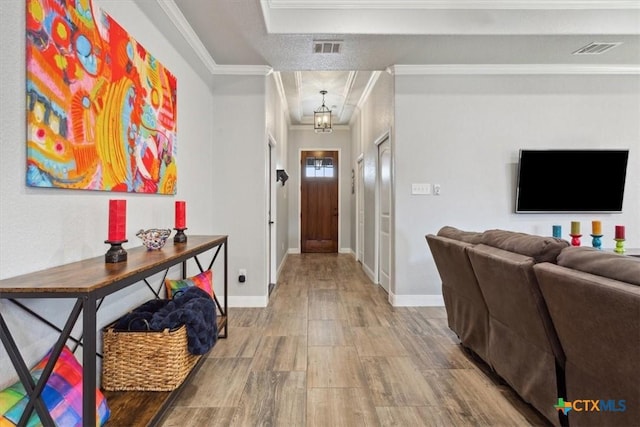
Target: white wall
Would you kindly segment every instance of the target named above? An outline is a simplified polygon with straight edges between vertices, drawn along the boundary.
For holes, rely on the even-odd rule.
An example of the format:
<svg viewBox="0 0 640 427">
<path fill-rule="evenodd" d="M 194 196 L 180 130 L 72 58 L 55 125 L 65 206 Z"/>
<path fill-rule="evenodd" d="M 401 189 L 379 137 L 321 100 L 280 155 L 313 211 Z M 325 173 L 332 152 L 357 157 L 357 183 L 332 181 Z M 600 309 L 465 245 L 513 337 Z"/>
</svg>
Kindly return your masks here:
<svg viewBox="0 0 640 427">
<path fill-rule="evenodd" d="M 309 129 L 292 128 L 289 132 L 289 163 L 287 171 L 290 177 L 287 183 L 289 203 L 289 251 L 294 252 L 300 252 L 300 168 L 301 150 L 339 150 L 339 168 L 340 172 L 339 179 L 339 251 L 350 253 L 352 249 L 351 244 L 351 198 L 356 196 L 351 194 L 351 171 L 352 167 L 351 150 L 351 133 L 349 129 L 334 129 L 331 134 L 316 134 L 309 124 Z"/>
<path fill-rule="evenodd" d="M 360 140 L 353 142 L 359 147 L 354 150 L 364 156 L 364 210 L 365 214 L 363 268 L 371 279 L 375 279 L 377 266 L 376 259 L 377 255 L 375 243 L 376 229 L 376 177 L 378 149 L 375 143 L 381 136 L 390 131 L 392 152 L 395 151 L 395 139 L 393 133 L 393 121 L 394 117 L 393 108 L 393 80 L 390 74 L 385 72 L 380 75 L 359 113 L 358 119 L 360 128 L 358 132 Z M 357 171 L 357 156 L 353 160 L 353 166 Z M 392 277 L 391 289 L 395 285 Z M 355 228 L 358 222 L 353 222 Z"/>
<path fill-rule="evenodd" d="M 358 174 L 358 159 L 362 152 L 361 146 L 362 138 L 362 122 L 360 112 L 356 111 L 353 115 L 349 125 L 351 132 L 351 167 L 354 172 L 354 189 L 357 193 L 357 185 L 359 177 Z M 351 227 L 350 246 L 357 257 L 357 230 L 358 226 L 357 217 L 357 194 L 354 194 L 351 200 Z"/>
<path fill-rule="evenodd" d="M 612 236 L 615 224 L 626 224 L 628 247 L 640 247 L 640 79 L 636 76 L 603 75 L 479 76 L 401 76 L 395 78 L 396 248 L 396 292 L 419 303 L 437 302 L 441 298 L 440 279 L 424 238 L 426 233 L 436 233 L 444 224 L 478 232 L 492 227 L 550 236 L 552 224 L 563 224 L 566 235 L 571 220 L 580 220 L 588 230 L 590 220 L 601 219 L 604 234 L 603 247 L 614 247 Z M 629 148 L 630 152 L 623 214 L 514 214 L 514 198 L 519 148 Z M 443 187 L 441 196 L 411 196 L 410 185 L 417 182 L 438 183 Z M 568 164 L 565 170 L 552 171 L 560 179 L 575 166 Z M 598 174 L 598 165 L 580 165 L 591 168 Z"/>
<path fill-rule="evenodd" d="M 268 293 L 267 226 L 267 149 L 265 91 L 265 76 L 228 76 L 216 75 L 214 79 L 213 98 L 213 137 L 214 141 L 211 166 L 214 175 L 211 194 L 215 195 L 214 204 L 209 216 L 215 234 L 229 234 L 229 263 L 229 304 L 236 306 L 266 306 Z M 241 268 L 247 270 L 247 280 L 243 283 L 238 282 L 238 272 Z"/>
<path fill-rule="evenodd" d="M 0 118 L 0 171 L 0 278 L 6 278 L 90 257 L 103 256 L 108 247 L 103 243 L 107 236 L 108 202 L 115 194 L 106 192 L 27 188 L 25 184 L 26 157 L 25 126 L 25 4 L 22 0 L 0 1 L 0 36 L 4 50 L 0 60 L 3 77 L 0 87 L 2 104 Z M 194 234 L 212 234 L 217 228 L 209 213 L 222 202 L 214 197 L 210 185 L 216 171 L 212 161 L 213 150 L 211 126 L 212 104 L 207 83 L 201 79 L 163 37 L 162 33 L 144 16 L 133 1 L 103 2 L 98 3 L 178 78 L 178 192 L 176 196 L 167 196 L 118 193 L 117 197 L 127 199 L 127 247 L 141 246 L 135 232 L 140 228 L 173 227 L 173 200 L 187 200 L 187 232 Z M 30 365 L 50 348 L 56 338 L 51 331 L 4 300 L 0 309 Z M 151 294 L 139 285 L 106 298 L 98 318 L 101 326 L 126 310 L 150 298 Z M 67 300 L 32 300 L 29 305 L 61 325 L 70 306 Z M 4 348 L 0 348 L 0 388 L 15 380 L 15 376 Z"/>
<path fill-rule="evenodd" d="M 274 72 L 267 79 L 267 94 L 266 98 L 267 114 L 267 132 L 276 144 L 273 150 L 273 154 L 275 157 L 275 169 L 283 169 L 288 170 L 288 122 L 285 114 L 286 106 L 283 104 L 278 92 Z M 287 181 L 284 187 L 279 181 L 276 185 L 276 197 L 275 204 L 276 208 L 272 215 L 272 219 L 275 223 L 276 237 L 276 270 L 281 267 L 285 259 L 288 249 L 288 222 L 289 218 L 288 205 L 288 193 L 291 186 L 291 181 Z M 275 180 L 275 170 L 272 170 L 272 180 Z"/>
</svg>

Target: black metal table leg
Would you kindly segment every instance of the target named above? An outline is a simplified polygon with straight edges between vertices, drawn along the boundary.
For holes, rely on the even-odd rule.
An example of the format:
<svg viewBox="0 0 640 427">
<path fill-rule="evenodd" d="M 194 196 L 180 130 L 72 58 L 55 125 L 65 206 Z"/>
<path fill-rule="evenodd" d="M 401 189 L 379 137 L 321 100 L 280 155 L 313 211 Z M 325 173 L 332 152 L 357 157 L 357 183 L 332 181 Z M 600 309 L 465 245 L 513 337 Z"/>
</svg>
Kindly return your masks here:
<svg viewBox="0 0 640 427">
<path fill-rule="evenodd" d="M 26 425 L 31 414 L 35 403 L 41 399 L 42 393 L 50 377 L 53 370 L 79 316 L 82 306 L 82 302 L 77 300 L 63 327 L 58 338 L 50 352 L 49 358 L 34 389 L 28 393 L 29 398 L 20 421 L 19 425 Z M 52 419 L 47 409 L 43 424 L 48 426 L 47 421 Z M 43 419 L 41 414 L 39 414 L 41 420 Z"/>
<path fill-rule="evenodd" d="M 0 337 L 16 370 L 29 399 L 25 407 L 18 425 L 26 425 L 34 407 L 41 421 L 45 425 L 53 425 L 53 421 L 42 398 L 42 392 L 50 376 L 62 350 L 78 318 L 82 305 L 80 301 L 77 301 L 68 318 L 52 350 L 48 361 L 39 379 L 37 384 L 34 383 L 31 374 L 19 352 L 17 346 L 10 333 L 8 327 L 0 313 Z"/>
<path fill-rule="evenodd" d="M 83 426 L 88 427 L 95 427 L 96 413 L 96 340 L 97 327 L 96 322 L 96 298 L 92 295 L 83 298 L 84 302 L 83 313 L 83 379 Z"/>
<path fill-rule="evenodd" d="M 228 314 L 228 293 L 227 289 L 228 279 L 228 242 L 226 239 L 223 244 L 224 246 L 224 314 L 227 318 L 227 320 L 224 327 L 225 331 L 224 338 L 228 336 L 229 321 Z"/>
<path fill-rule="evenodd" d="M 0 312 L 0 338 L 18 375 L 19 378 L 24 387 L 26 392 L 31 395 L 36 386 L 30 374 L 30 372 L 18 350 L 17 346 Z M 33 403 L 35 406 L 36 411 L 42 421 L 44 420 L 52 425 L 53 422 L 41 396 L 38 396 Z M 22 424 L 25 425 L 28 419 L 28 415 Z"/>
</svg>

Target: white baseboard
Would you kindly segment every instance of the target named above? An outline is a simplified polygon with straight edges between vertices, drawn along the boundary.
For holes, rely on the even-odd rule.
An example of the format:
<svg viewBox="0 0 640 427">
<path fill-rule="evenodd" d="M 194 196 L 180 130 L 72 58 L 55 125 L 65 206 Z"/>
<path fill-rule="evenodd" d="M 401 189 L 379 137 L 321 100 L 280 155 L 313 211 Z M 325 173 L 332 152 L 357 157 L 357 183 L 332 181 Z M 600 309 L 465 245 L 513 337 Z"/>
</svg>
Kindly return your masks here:
<svg viewBox="0 0 640 427">
<path fill-rule="evenodd" d="M 389 297 L 390 303 L 395 307 L 444 307 L 444 300 L 442 295 L 396 295 L 390 292 Z"/>
<path fill-rule="evenodd" d="M 376 281 L 375 275 L 374 273 L 366 264 L 362 263 L 362 267 L 365 273 L 372 282 L 375 283 Z"/>
<path fill-rule="evenodd" d="M 267 307 L 268 303 L 268 296 L 229 296 L 228 306 L 238 308 L 260 308 Z"/>
<path fill-rule="evenodd" d="M 340 248 L 338 252 L 342 254 L 350 254 L 354 256 L 355 258 L 355 254 L 354 251 L 350 248 Z M 289 248 L 288 250 L 288 254 L 299 254 L 301 253 L 300 248 Z"/>
<path fill-rule="evenodd" d="M 276 282 L 277 282 L 280 276 L 281 272 L 282 269 L 285 264 L 286 261 L 289 254 L 288 252 L 285 252 L 285 254 L 280 264 L 277 269 L 276 276 Z"/>
</svg>

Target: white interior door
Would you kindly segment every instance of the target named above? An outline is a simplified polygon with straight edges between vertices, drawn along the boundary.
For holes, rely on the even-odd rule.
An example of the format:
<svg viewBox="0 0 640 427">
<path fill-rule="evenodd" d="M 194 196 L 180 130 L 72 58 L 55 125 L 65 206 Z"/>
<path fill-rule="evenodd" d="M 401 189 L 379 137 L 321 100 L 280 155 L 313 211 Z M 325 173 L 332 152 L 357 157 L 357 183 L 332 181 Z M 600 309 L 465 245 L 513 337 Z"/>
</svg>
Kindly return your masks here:
<svg viewBox="0 0 640 427">
<path fill-rule="evenodd" d="M 391 152 L 389 138 L 387 137 L 378 147 L 378 163 L 379 195 L 379 213 L 378 226 L 379 242 L 378 277 L 380 285 L 389 293 L 391 270 L 391 200 Z"/>
<path fill-rule="evenodd" d="M 363 159 L 359 159 L 357 166 L 358 170 L 357 179 L 357 228 L 357 258 L 364 266 L 364 224 L 365 220 L 364 197 L 364 163 Z"/>
</svg>

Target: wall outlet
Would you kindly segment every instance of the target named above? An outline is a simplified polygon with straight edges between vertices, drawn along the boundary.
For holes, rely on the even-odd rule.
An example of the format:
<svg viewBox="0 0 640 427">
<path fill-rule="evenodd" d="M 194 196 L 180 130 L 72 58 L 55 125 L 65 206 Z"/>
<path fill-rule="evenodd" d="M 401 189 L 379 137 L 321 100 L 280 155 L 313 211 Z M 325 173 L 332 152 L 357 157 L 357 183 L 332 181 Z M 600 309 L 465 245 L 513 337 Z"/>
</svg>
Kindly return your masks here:
<svg viewBox="0 0 640 427">
<path fill-rule="evenodd" d="M 238 280 L 241 284 L 242 283 L 246 282 L 247 270 L 245 269 L 239 269 L 238 276 Z"/>
<path fill-rule="evenodd" d="M 433 187 L 433 194 L 436 195 L 440 195 L 441 193 L 441 185 L 439 184 L 434 184 Z"/>
</svg>

